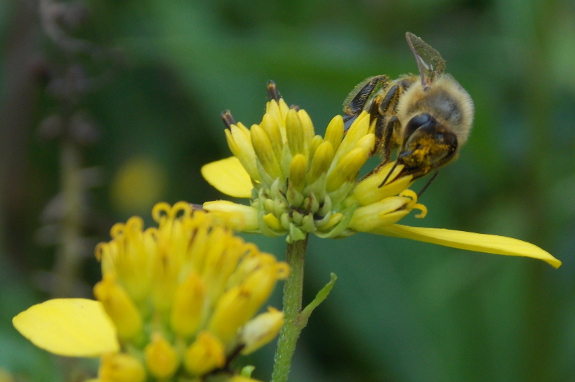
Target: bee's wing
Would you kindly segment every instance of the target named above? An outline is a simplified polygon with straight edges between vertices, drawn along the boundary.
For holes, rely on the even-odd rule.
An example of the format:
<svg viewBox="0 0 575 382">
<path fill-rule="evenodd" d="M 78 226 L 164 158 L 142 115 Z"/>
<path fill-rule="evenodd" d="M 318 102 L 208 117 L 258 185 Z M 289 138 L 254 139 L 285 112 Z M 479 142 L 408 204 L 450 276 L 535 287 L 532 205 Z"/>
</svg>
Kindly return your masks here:
<svg viewBox="0 0 575 382">
<path fill-rule="evenodd" d="M 432 83 L 436 76 L 437 76 L 444 72 L 446 67 L 446 61 L 441 56 L 439 52 L 426 43 L 420 38 L 409 32 L 406 32 L 406 38 L 409 46 L 416 59 L 421 78 L 422 84 L 425 87 Z"/>
</svg>

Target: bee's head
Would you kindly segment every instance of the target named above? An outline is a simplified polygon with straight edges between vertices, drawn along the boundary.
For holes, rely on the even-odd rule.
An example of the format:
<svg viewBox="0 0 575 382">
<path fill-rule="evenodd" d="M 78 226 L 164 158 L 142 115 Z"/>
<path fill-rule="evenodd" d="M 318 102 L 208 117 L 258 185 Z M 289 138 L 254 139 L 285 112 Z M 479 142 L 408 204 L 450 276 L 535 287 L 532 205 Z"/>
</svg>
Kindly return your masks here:
<svg viewBox="0 0 575 382">
<path fill-rule="evenodd" d="M 454 159 L 457 151 L 458 144 L 456 135 L 439 122 L 431 115 L 427 113 L 422 113 L 411 118 L 407 124 L 403 132 L 403 144 L 400 152 L 398 156 L 398 162 L 404 165 L 409 172 L 413 172 L 415 177 L 423 176 L 430 171 L 443 165 Z"/>
</svg>

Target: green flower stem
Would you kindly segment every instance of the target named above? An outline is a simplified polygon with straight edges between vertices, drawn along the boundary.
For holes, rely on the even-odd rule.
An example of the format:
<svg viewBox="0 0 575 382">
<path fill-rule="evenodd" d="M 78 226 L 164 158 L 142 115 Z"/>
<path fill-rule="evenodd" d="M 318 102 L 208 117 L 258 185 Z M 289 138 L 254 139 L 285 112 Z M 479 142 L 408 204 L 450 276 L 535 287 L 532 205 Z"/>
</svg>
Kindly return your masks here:
<svg viewBox="0 0 575 382">
<path fill-rule="evenodd" d="M 287 382 L 290 369 L 291 361 L 301 330 L 305 327 L 305 323 L 301 325 L 299 318 L 302 307 L 303 278 L 305 257 L 308 237 L 303 240 L 295 241 L 287 245 L 286 257 L 287 261 L 290 266 L 290 274 L 284 285 L 283 296 L 283 307 L 285 322 L 280 332 L 275 358 L 274 368 L 271 381 L 274 382 Z"/>
<path fill-rule="evenodd" d="M 271 382 L 287 382 L 292 358 L 300 333 L 307 324 L 309 318 L 314 309 L 326 299 L 334 285 L 337 278 L 335 274 L 331 274 L 330 282 L 323 287 L 317 294 L 313 301 L 302 310 L 302 299 L 305 257 L 308 237 L 306 235 L 305 240 L 295 241 L 287 245 L 286 258 L 290 266 L 290 274 L 284 286 L 283 297 L 283 309 L 285 322 L 280 332 L 276 354 L 274 367 Z"/>
</svg>

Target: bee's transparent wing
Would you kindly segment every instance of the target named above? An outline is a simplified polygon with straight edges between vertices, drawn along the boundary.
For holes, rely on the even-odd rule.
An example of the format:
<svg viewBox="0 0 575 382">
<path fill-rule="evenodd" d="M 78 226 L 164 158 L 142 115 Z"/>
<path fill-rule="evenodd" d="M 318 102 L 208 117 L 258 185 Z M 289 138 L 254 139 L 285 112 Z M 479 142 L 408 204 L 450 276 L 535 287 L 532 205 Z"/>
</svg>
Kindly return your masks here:
<svg viewBox="0 0 575 382">
<path fill-rule="evenodd" d="M 416 59 L 421 78 L 422 84 L 425 87 L 432 83 L 436 76 L 444 72 L 446 67 L 446 61 L 441 56 L 439 52 L 426 43 L 420 38 L 409 32 L 406 32 L 406 38 L 409 46 Z"/>
</svg>

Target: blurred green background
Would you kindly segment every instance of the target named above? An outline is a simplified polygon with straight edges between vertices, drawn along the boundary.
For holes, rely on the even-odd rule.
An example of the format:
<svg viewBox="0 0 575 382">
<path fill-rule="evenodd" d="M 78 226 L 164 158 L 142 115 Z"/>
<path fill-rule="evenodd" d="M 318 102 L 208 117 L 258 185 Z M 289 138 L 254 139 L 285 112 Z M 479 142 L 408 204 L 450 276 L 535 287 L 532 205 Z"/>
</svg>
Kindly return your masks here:
<svg viewBox="0 0 575 382">
<path fill-rule="evenodd" d="M 321 134 L 351 89 L 366 77 L 382 73 L 393 76 L 418 70 L 403 36 L 410 30 L 437 49 L 447 61 L 447 69 L 470 93 L 476 105 L 476 123 L 459 161 L 443 170 L 421 201 L 430 209 L 426 219 L 405 218 L 405 224 L 505 235 L 536 243 L 564 262 L 559 271 L 532 259 L 485 255 L 397 239 L 359 234 L 341 241 L 310 239 L 305 287 L 308 302 L 334 272 L 340 277 L 327 301 L 315 311 L 297 346 L 291 381 L 575 381 L 575 57 L 575 2 L 568 0 L 317 1 L 211 1 L 87 0 L 81 2 L 20 0 L 0 2 L 1 125 L 0 154 L 0 365 L 24 381 L 61 381 L 65 364 L 32 347 L 11 327 L 11 316 L 53 294 L 58 281 L 56 254 L 62 252 L 59 238 L 70 224 L 61 218 L 66 207 L 64 167 L 82 168 L 82 198 L 71 204 L 81 208 L 74 223 L 81 238 L 74 248 L 79 275 L 72 293 L 88 296 L 100 273 L 92 252 L 96 242 L 107 239 L 111 225 L 134 214 L 149 217 L 154 202 L 184 200 L 196 203 L 224 198 L 199 176 L 202 164 L 229 156 L 219 115 L 226 108 L 247 125 L 260 122 L 264 110 L 266 80 L 275 80 L 286 101 L 306 109 Z M 269 380 L 274 344 L 241 361 L 255 364 L 257 378 Z M 284 240 L 247 236 L 265 250 L 283 258 Z M 270 305 L 281 306 L 278 292 Z"/>
</svg>

